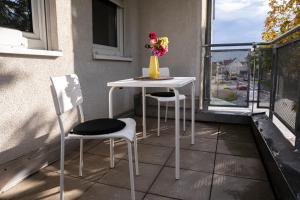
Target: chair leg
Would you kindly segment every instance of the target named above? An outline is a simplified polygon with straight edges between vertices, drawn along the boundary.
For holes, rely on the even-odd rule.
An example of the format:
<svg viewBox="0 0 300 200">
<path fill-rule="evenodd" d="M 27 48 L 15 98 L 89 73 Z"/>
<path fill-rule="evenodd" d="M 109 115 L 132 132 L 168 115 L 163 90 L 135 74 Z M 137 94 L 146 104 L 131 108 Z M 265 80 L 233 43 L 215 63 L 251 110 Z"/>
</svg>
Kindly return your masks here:
<svg viewBox="0 0 300 200">
<path fill-rule="evenodd" d="M 183 103 L 183 131 L 186 131 L 186 101 L 184 98 Z"/>
<path fill-rule="evenodd" d="M 130 141 L 127 141 L 128 145 L 128 153 L 129 169 L 130 178 L 131 192 L 131 199 L 134 200 L 135 200 L 135 188 L 134 179 L 133 166 L 132 151 L 132 146 Z"/>
<path fill-rule="evenodd" d="M 135 136 L 134 141 L 134 151 L 135 161 L 135 165 L 136 175 L 140 175 L 139 170 L 138 158 L 138 154 L 137 147 L 138 149 L 137 144 L 137 136 Z"/>
<path fill-rule="evenodd" d="M 64 142 L 65 144 L 64 139 L 62 135 L 61 144 L 61 148 L 60 163 L 60 200 L 64 200 L 64 150 L 65 152 L 64 144 Z"/>
<path fill-rule="evenodd" d="M 110 139 L 110 168 L 114 168 L 114 139 Z"/>
<path fill-rule="evenodd" d="M 168 102 L 166 102 L 165 116 L 165 122 L 167 122 L 167 118 L 168 110 Z"/>
<path fill-rule="evenodd" d="M 157 130 L 157 135 L 160 136 L 160 103 L 158 100 L 158 122 L 157 127 L 158 125 Z"/>
<path fill-rule="evenodd" d="M 80 139 L 80 155 L 79 170 L 79 176 L 82 177 L 83 175 L 82 171 L 83 167 L 83 139 Z"/>
</svg>

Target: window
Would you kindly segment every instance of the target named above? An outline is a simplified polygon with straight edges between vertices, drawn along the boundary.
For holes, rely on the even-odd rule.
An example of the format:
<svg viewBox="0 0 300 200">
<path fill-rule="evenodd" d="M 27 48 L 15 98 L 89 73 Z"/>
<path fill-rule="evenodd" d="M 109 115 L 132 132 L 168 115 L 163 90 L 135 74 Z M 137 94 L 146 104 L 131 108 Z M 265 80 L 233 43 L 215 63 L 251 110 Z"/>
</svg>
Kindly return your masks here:
<svg viewBox="0 0 300 200">
<path fill-rule="evenodd" d="M 44 0 L 1 0 L 0 3 L 0 47 L 22 48 L 37 49 L 47 49 L 46 31 L 45 14 L 45 4 Z"/>
<path fill-rule="evenodd" d="M 31 1 L 26 0 L 21 2 L 22 1 L 16 1 L 2 0 L 4 1 L 0 3 L 0 15 L 1 17 L 0 26 L 10 28 L 17 29 L 26 32 L 33 32 L 32 19 L 32 12 Z"/>
<path fill-rule="evenodd" d="M 96 53 L 96 55 L 119 56 L 123 56 L 123 30 L 124 32 L 123 23 L 123 6 L 121 0 L 93 0 L 92 4 L 93 8 L 92 13 L 93 11 L 93 46 L 94 58 Z"/>
</svg>

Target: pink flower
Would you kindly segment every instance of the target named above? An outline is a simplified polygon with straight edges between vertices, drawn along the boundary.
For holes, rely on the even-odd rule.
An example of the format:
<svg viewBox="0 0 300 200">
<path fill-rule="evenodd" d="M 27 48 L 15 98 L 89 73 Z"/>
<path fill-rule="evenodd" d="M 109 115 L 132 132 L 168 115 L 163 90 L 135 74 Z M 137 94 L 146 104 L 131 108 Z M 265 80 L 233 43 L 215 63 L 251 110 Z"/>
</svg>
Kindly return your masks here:
<svg viewBox="0 0 300 200">
<path fill-rule="evenodd" d="M 157 38 L 157 34 L 154 32 L 150 32 L 149 35 L 150 40 L 156 40 Z"/>
<path fill-rule="evenodd" d="M 167 37 L 162 37 L 158 38 L 155 32 L 150 32 L 149 35 L 149 43 L 146 44 L 145 47 L 146 48 L 151 50 L 152 54 L 152 55 L 156 56 L 160 56 L 160 57 L 164 55 L 168 52 L 168 44 L 169 42 Z"/>
<path fill-rule="evenodd" d="M 154 48 L 152 52 L 154 56 L 162 56 L 162 53 L 158 50 L 160 49 L 156 49 Z"/>
<path fill-rule="evenodd" d="M 152 46 L 156 45 L 157 41 L 156 39 L 150 39 L 150 44 L 154 45 Z"/>
<path fill-rule="evenodd" d="M 167 48 L 161 47 L 159 48 L 153 48 L 152 52 L 154 56 L 159 56 L 160 57 L 164 55 L 168 52 L 168 48 L 166 47 Z"/>
</svg>

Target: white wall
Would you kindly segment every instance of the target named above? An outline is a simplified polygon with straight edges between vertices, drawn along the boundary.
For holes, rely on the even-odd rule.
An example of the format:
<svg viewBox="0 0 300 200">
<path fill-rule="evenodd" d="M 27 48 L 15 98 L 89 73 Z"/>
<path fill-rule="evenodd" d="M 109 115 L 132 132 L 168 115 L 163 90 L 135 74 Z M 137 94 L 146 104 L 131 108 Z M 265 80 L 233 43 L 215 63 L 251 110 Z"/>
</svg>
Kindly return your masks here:
<svg viewBox="0 0 300 200">
<path fill-rule="evenodd" d="M 60 47 L 63 51 L 63 56 L 56 58 L 29 56 L 21 56 L 0 54 L 0 108 L 1 112 L 0 125 L 0 132 L 1 136 L 0 145 L 0 164 L 13 160 L 30 152 L 35 151 L 59 140 L 59 133 L 54 106 L 50 89 L 50 76 L 57 76 L 72 73 L 77 73 L 80 79 L 82 86 L 84 98 L 84 112 L 86 119 L 90 119 L 108 116 L 108 89 L 106 86 L 106 82 L 134 76 L 138 75 L 138 42 L 137 44 L 138 31 L 137 0 L 126 0 L 126 12 L 125 16 L 126 20 L 125 51 L 127 56 L 133 56 L 133 62 L 107 61 L 93 60 L 92 55 L 92 0 L 80 0 L 64 1 L 56 0 L 56 5 L 58 29 L 58 42 Z M 116 114 L 133 109 L 133 95 L 135 91 L 125 89 L 116 92 L 115 109 Z"/>
<path fill-rule="evenodd" d="M 199 95 L 200 88 L 199 86 L 201 74 L 201 43 L 203 38 L 202 25 L 202 9 L 201 5 L 202 1 L 198 0 L 139 0 L 139 15 L 140 21 L 139 25 L 140 29 L 139 42 L 140 42 L 139 46 L 143 47 L 147 41 L 149 32 L 157 32 L 158 36 L 168 36 L 170 41 L 169 48 L 169 53 L 159 59 L 160 66 L 165 67 L 166 66 L 170 68 L 171 75 L 176 76 L 193 76 L 197 77 L 196 91 L 196 95 Z M 141 67 L 148 67 L 149 61 L 149 57 L 151 54 L 147 49 L 143 48 L 141 50 L 139 55 Z M 189 94 L 189 88 L 182 92 Z"/>
<path fill-rule="evenodd" d="M 168 36 L 170 40 L 169 53 L 159 60 L 161 66 L 169 66 L 173 76 L 197 76 L 196 95 L 201 95 L 200 86 L 203 67 L 201 57 L 203 53 L 201 46 L 204 40 L 204 35 L 205 13 L 201 7 L 202 1 L 198 0 L 125 0 L 125 55 L 133 58 L 133 62 L 93 60 L 92 55 L 92 0 L 82 0 L 62 1 L 56 0 L 57 28 L 58 46 L 63 52 L 63 56 L 54 58 L 35 56 L 25 56 L 0 54 L 0 108 L 1 112 L 0 125 L 0 165 L 16 159 L 33 152 L 38 152 L 49 145 L 54 146 L 59 142 L 59 130 L 51 93 L 49 76 L 58 76 L 73 73 L 78 74 L 82 86 L 84 98 L 84 113 L 86 119 L 91 119 L 108 116 L 108 93 L 107 82 L 139 75 L 142 67 L 148 67 L 150 52 L 143 48 L 147 40 L 149 31 L 155 31 L 161 36 Z M 133 108 L 133 96 L 139 90 L 127 89 L 115 91 L 115 113 L 119 114 Z M 69 125 L 74 124 L 74 115 L 72 115 Z M 184 92 L 189 94 L 188 87 Z M 0 187 L 4 184 L 0 180 Z M 9 172 L 6 176 L 10 176 Z"/>
</svg>

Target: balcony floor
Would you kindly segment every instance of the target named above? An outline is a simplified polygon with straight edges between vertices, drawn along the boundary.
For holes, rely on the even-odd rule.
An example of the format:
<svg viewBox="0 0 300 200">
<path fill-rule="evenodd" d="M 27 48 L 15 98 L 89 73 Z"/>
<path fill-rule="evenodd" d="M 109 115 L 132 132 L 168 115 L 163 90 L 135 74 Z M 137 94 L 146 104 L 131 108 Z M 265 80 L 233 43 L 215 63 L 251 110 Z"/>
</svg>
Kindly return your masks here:
<svg viewBox="0 0 300 200">
<path fill-rule="evenodd" d="M 141 175 L 136 178 L 136 199 L 158 200 L 185 199 L 207 200 L 212 199 L 223 200 L 236 199 L 247 200 L 260 199 L 269 200 L 274 199 L 273 193 L 257 150 L 254 141 L 250 128 L 246 126 L 205 123 L 196 123 L 195 127 L 196 133 L 196 144 L 190 146 L 189 127 L 181 140 L 181 179 L 176 181 L 174 169 L 174 121 L 170 120 L 166 123 L 161 122 L 161 137 L 156 137 L 156 119 L 149 118 L 147 124 L 149 138 L 139 140 L 139 158 Z M 116 165 L 115 169 L 109 169 L 109 146 L 107 142 L 93 141 L 86 144 L 84 150 L 84 174 L 82 178 L 78 177 L 79 152 L 66 156 L 66 164 L 65 189 L 66 199 L 102 199 L 106 200 L 111 199 L 130 199 L 127 153 L 127 145 L 122 141 L 117 141 L 115 152 L 116 156 Z M 10 190 L 0 195 L 0 199 L 20 199 L 24 200 L 43 199 L 59 199 L 59 177 L 58 170 L 59 162 L 56 162 L 28 178 Z M 141 130 L 141 118 L 136 118 L 138 125 L 137 130 Z"/>
</svg>

